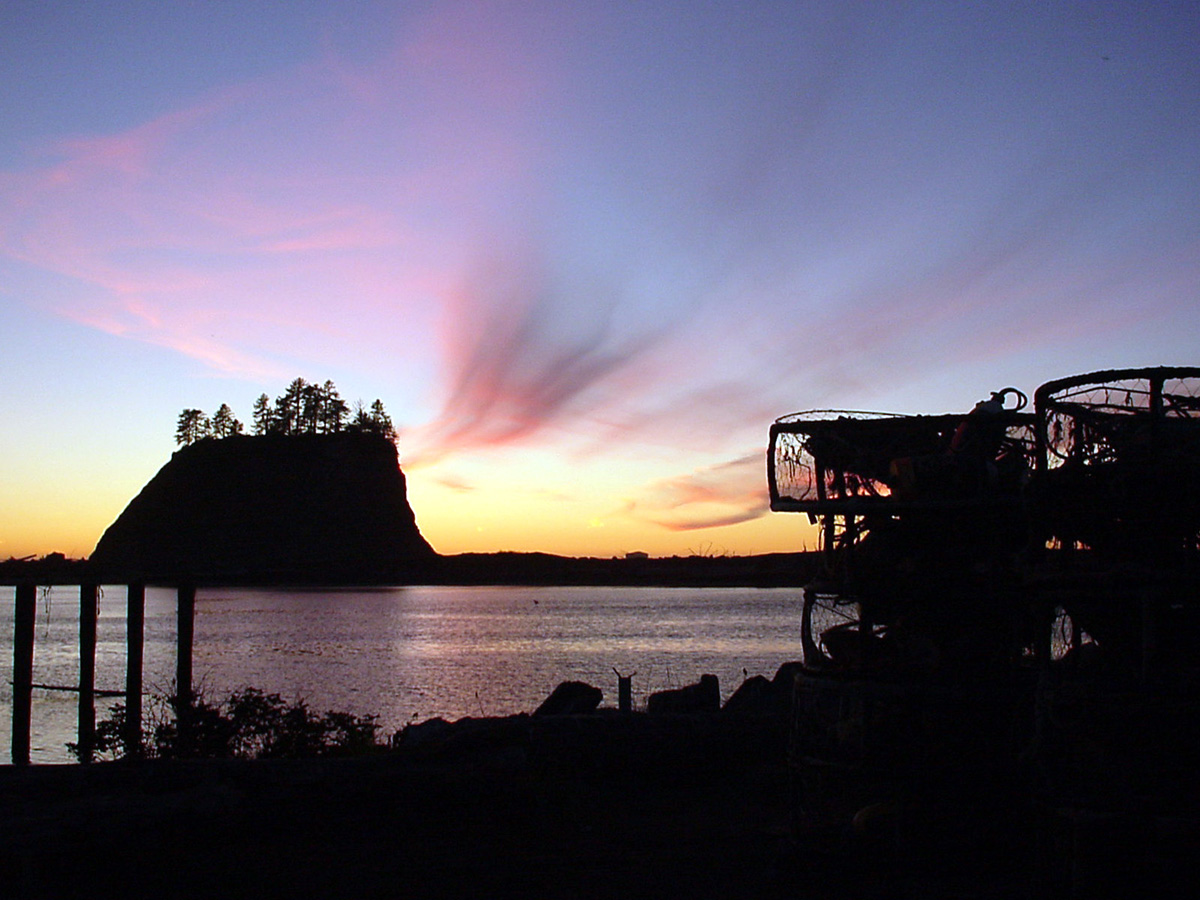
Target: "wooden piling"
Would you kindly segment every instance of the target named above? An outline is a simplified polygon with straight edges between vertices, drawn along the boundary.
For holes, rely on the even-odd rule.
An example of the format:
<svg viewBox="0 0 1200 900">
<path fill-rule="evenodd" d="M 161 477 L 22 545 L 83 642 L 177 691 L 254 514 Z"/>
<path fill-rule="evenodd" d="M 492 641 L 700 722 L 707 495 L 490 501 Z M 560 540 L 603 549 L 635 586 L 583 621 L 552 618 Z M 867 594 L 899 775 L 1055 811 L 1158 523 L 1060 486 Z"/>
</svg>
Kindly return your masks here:
<svg viewBox="0 0 1200 900">
<path fill-rule="evenodd" d="M 95 743 L 95 679 L 98 601 L 98 586 L 94 583 L 81 583 L 80 589 L 79 636 L 80 651 L 78 697 L 78 745 L 80 762 L 87 763 L 92 761 Z"/>
<path fill-rule="evenodd" d="M 127 587 L 127 615 L 126 619 L 127 641 L 127 653 L 125 702 L 126 708 L 124 743 L 126 755 L 134 759 L 141 755 L 144 631 L 145 585 L 140 582 L 131 582 Z"/>
<path fill-rule="evenodd" d="M 638 672 L 634 672 L 627 676 L 623 675 L 613 666 L 613 672 L 617 675 L 618 681 L 618 708 L 621 713 L 629 715 L 632 711 L 632 679 Z"/>
<path fill-rule="evenodd" d="M 30 761 L 32 696 L 34 643 L 36 611 L 36 585 L 32 583 L 18 583 L 15 589 L 14 630 L 13 645 L 13 684 L 11 757 L 13 765 L 28 765 Z"/>
<path fill-rule="evenodd" d="M 195 594 L 196 590 L 194 584 L 180 584 L 177 590 L 177 655 L 176 678 L 176 712 L 181 744 L 186 747 L 189 743 L 191 727 L 193 655 Z"/>
</svg>

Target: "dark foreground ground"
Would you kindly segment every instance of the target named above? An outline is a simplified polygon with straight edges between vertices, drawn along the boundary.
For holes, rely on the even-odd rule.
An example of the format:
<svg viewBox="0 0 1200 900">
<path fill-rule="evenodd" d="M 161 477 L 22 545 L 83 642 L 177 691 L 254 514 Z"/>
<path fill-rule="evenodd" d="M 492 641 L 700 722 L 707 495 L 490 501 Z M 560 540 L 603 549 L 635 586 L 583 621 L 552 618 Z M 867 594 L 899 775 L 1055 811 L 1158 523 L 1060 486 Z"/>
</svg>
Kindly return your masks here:
<svg viewBox="0 0 1200 900">
<path fill-rule="evenodd" d="M 779 755 L 742 729 L 736 752 L 710 719 L 651 724 L 646 717 L 565 717 L 551 721 L 522 716 L 456 727 L 455 733 L 435 734 L 416 747 L 365 758 L 319 761 L 222 761 L 121 763 L 0 769 L 0 895 L 7 897 L 650 897 L 783 896 L 779 865 L 786 834 L 786 779 Z"/>
<path fill-rule="evenodd" d="M 721 715 L 660 717 L 603 715 L 544 718 L 523 716 L 421 727 L 399 750 L 346 760 L 147 762 L 0 769 L 0 898 L 472 897 L 589 898 L 973 898 L 1191 895 L 1195 867 L 1185 864 L 1181 882 L 1169 872 L 1190 855 L 1184 846 L 1165 865 L 1124 865 L 1145 834 L 1106 823 L 1101 840 L 1079 853 L 1079 823 L 1038 814 L 1000 832 L 986 826 L 991 810 L 962 807 L 933 844 L 887 828 L 796 836 L 789 826 L 789 783 L 781 730 L 774 720 Z"/>
</svg>

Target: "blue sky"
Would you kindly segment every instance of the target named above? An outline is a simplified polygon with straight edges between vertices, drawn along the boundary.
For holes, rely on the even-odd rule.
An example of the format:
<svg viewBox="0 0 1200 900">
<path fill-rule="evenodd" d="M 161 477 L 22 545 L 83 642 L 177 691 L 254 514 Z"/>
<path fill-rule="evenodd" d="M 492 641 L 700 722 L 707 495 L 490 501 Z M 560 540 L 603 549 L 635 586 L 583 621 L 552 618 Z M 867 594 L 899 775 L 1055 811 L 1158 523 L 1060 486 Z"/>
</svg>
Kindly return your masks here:
<svg viewBox="0 0 1200 900">
<path fill-rule="evenodd" d="M 1194 363 L 1200 329 L 1198 168 L 1200 7 L 1190 3 L 120 3 L 16 3 L 0 6 L 0 317 L 6 416 L 0 432 L 0 557 L 53 550 L 82 554 L 171 453 L 177 411 L 228 402 L 245 421 L 258 394 L 279 395 L 290 378 L 333 379 L 347 398 L 383 399 L 396 422 L 418 522 L 437 550 L 539 550 L 591 555 L 789 550 L 811 539 L 798 517 L 766 514 L 763 450 L 770 421 L 796 409 L 827 407 L 922 412 L 964 410 L 992 390 L 1107 367 Z"/>
</svg>

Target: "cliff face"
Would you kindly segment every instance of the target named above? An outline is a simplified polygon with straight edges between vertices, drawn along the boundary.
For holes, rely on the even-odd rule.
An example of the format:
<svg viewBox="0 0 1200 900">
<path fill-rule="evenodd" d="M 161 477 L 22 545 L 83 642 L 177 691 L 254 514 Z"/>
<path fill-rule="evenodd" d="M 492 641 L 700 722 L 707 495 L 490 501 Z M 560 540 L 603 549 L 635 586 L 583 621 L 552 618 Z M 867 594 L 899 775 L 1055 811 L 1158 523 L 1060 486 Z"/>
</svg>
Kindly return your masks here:
<svg viewBox="0 0 1200 900">
<path fill-rule="evenodd" d="M 178 451 L 105 532 L 90 559 L 96 569 L 122 577 L 181 578 L 249 583 L 321 582 L 326 583 L 403 582 L 420 577 L 437 556 L 418 531 L 393 443 L 377 435 L 345 433 L 336 435 L 244 436 L 203 440 Z"/>
</svg>

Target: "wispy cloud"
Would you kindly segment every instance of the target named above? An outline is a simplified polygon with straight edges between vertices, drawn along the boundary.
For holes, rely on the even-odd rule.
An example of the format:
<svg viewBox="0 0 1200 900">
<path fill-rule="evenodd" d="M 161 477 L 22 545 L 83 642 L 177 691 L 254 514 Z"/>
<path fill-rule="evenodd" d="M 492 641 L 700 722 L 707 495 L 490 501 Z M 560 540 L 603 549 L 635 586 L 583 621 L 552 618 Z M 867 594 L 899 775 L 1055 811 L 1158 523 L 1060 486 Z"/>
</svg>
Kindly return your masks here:
<svg viewBox="0 0 1200 900">
<path fill-rule="evenodd" d="M 658 335 L 618 328 L 612 320 L 612 301 L 606 296 L 594 296 L 591 304 L 581 306 L 578 298 L 557 297 L 542 266 L 490 265 L 445 301 L 442 336 L 445 389 L 439 412 L 431 422 L 407 435 L 418 458 L 519 442 L 549 427 L 563 425 L 602 404 L 612 377 L 652 348 Z"/>
<path fill-rule="evenodd" d="M 466 479 L 453 475 L 442 474 L 435 477 L 435 481 L 442 486 L 458 493 L 471 493 L 479 489 L 478 487 Z M 411 464 L 406 461 L 405 464 L 406 468 L 414 468 Z"/>
<path fill-rule="evenodd" d="M 622 513 L 673 531 L 689 531 L 737 524 L 758 518 L 768 513 L 764 455 L 748 454 L 741 457 L 710 466 L 703 467 L 686 474 L 658 481 L 646 486 L 636 497 L 628 500 L 622 509 Z"/>
<path fill-rule="evenodd" d="M 1054 363 L 1065 341 L 1115 342 L 1138 316 L 1169 318 L 1197 281 L 1195 210 L 1174 187 L 1191 162 L 1171 146 L 1149 153 L 1139 128 L 1102 129 L 1075 109 L 1136 126 L 1140 107 L 1111 107 L 1111 91 L 1091 91 L 1087 73 L 1067 72 L 1044 97 L 1045 71 L 1014 71 L 990 43 L 968 82 L 972 53 L 920 55 L 924 68 L 900 63 L 909 46 L 974 48 L 959 35 L 928 32 L 897 11 L 883 28 L 872 19 L 779 8 L 757 18 L 715 12 L 682 22 L 648 8 L 618 19 L 600 11 L 539 6 L 522 15 L 487 4 L 435 4 L 405 19 L 385 52 L 358 60 L 328 47 L 306 64 L 196 98 L 130 130 L 55 140 L 20 168 L 0 173 L 0 254 L 77 282 L 78 289 L 45 303 L 64 316 L 123 338 L 168 347 L 221 373 L 278 378 L 309 358 L 352 367 L 373 359 L 380 372 L 418 370 L 430 381 L 407 387 L 405 448 L 414 463 L 465 451 L 566 436 L 586 453 L 635 442 L 677 446 L 718 457 L 744 447 L 776 415 L 796 408 L 837 404 L 1020 352 Z M 696 497 L 684 522 L 752 514 L 745 496 L 720 510 Z M 1069 154 L 1042 130 L 1057 114 L 1079 137 Z M 699 490 L 699 475 L 658 490 L 658 502 Z M 973 28 L 989 16 L 965 11 Z"/>
</svg>

